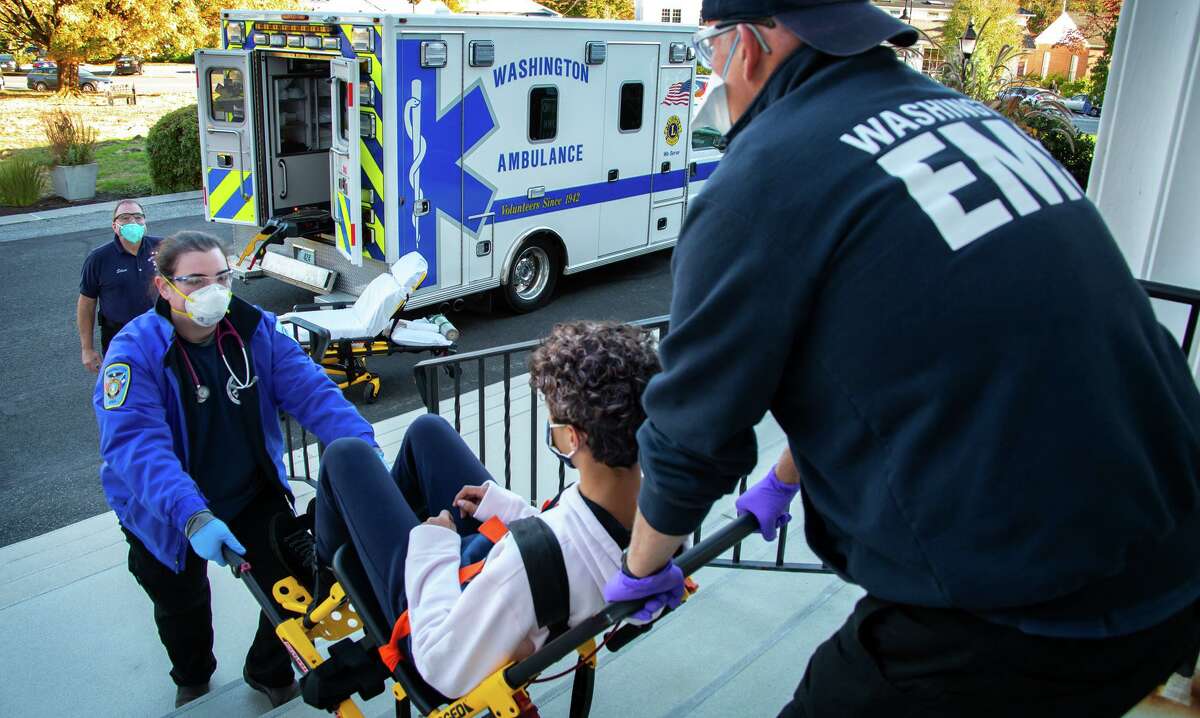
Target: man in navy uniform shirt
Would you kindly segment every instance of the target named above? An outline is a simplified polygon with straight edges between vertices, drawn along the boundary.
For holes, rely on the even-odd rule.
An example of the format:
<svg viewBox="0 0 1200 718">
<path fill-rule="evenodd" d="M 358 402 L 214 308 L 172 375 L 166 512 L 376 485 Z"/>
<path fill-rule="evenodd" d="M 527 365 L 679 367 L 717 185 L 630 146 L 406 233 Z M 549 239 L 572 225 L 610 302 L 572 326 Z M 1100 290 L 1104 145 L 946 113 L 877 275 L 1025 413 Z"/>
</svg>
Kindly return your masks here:
<svg viewBox="0 0 1200 718">
<path fill-rule="evenodd" d="M 769 410 L 787 436 L 788 452 L 736 502 L 772 540 L 796 493 L 801 493 L 806 539 L 825 563 L 867 592 L 843 627 L 816 650 L 784 716 L 1121 716 L 1184 663 L 1195 663 L 1200 635 L 1200 395 L 1177 343 L 1159 323 L 1097 210 L 1066 171 L 1033 140 L 995 112 L 924 77 L 879 43 L 913 44 L 917 33 L 864 0 L 704 0 L 696 51 L 723 80 L 699 113 L 723 101 L 729 148 L 705 190 L 692 204 L 673 257 L 672 327 L 661 348 L 663 370 L 646 388 L 638 455 L 644 476 L 630 550 L 605 597 L 670 605 L 682 592 L 682 575 L 668 560 L 679 543 L 758 461 L 754 427 Z"/>
<path fill-rule="evenodd" d="M 129 321 L 153 306 L 152 279 L 155 273 L 154 251 L 160 239 L 145 235 L 146 225 L 144 210 L 136 200 L 128 199 L 118 203 L 114 209 L 112 225 L 114 236 L 111 242 L 92 251 L 86 259 L 81 273 L 80 294 L 77 304 L 77 319 L 84 367 L 95 373 L 99 370 L 102 354 L 106 353 L 112 337 Z M 102 348 L 102 353 L 95 352 L 93 325 L 98 312 Z"/>
</svg>

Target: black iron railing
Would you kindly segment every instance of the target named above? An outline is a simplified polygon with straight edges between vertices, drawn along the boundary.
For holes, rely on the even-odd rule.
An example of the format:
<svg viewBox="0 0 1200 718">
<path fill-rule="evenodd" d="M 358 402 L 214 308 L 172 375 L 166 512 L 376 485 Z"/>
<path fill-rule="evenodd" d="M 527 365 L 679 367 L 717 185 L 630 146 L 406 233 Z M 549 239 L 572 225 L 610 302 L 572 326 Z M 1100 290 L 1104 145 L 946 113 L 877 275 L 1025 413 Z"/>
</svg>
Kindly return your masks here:
<svg viewBox="0 0 1200 718">
<path fill-rule="evenodd" d="M 422 401 L 430 413 L 441 414 L 445 403 L 449 403 L 450 419 L 457 431 L 462 432 L 463 412 L 462 405 L 464 379 L 469 379 L 474 385 L 467 390 L 474 393 L 477 404 L 478 455 L 486 467 L 486 418 L 488 407 L 487 387 L 489 374 L 502 383 L 502 397 L 498 397 L 503 419 L 503 477 L 505 488 L 512 488 L 513 455 L 512 434 L 514 401 L 528 402 L 530 427 L 529 454 L 531 504 L 538 505 L 537 484 L 538 451 L 542 451 L 538 420 L 539 399 L 535 388 L 531 386 L 520 396 L 514 397 L 512 382 L 515 366 L 523 374 L 526 357 L 540 344 L 539 339 L 485 350 L 425 360 L 414 366 L 414 374 Z M 742 559 L 740 541 L 735 545 L 730 558 L 716 558 L 707 565 L 719 567 L 811 573 L 832 573 L 831 569 L 819 563 L 789 562 L 785 560 L 787 529 L 786 525 L 779 534 L 774 560 L 767 561 Z M 668 333 L 668 316 L 660 316 L 632 323 L 656 331 L 660 341 Z M 565 487 L 566 469 L 560 464 L 558 470 L 558 491 Z M 742 477 L 738 493 L 746 490 L 746 478 Z M 702 539 L 702 532 L 697 530 L 693 540 L 698 544 Z"/>
<path fill-rule="evenodd" d="M 1142 286 L 1151 298 L 1157 299 L 1189 306 L 1189 312 L 1181 342 L 1181 347 L 1186 357 L 1190 356 L 1200 315 L 1200 291 L 1192 289 L 1146 280 L 1139 280 Z"/>
<path fill-rule="evenodd" d="M 538 502 L 538 453 L 541 449 L 538 419 L 539 400 L 535 389 L 514 390 L 512 377 L 524 373 L 526 358 L 540 343 L 535 340 L 478 351 L 425 360 L 414 366 L 414 375 L 421 399 L 429 413 L 442 414 L 445 402 L 455 429 L 462 433 L 464 391 L 475 394 L 477 413 L 478 457 L 487 466 L 487 419 L 489 406 L 487 388 L 497 384 L 501 386 L 500 407 L 503 423 L 502 450 L 502 470 L 504 486 L 511 489 L 513 480 L 514 451 L 528 450 L 530 500 L 536 506 Z M 829 567 L 818 563 L 787 562 L 785 556 L 788 534 L 785 526 L 779 535 L 774 560 L 743 560 L 740 542 L 734 546 L 731 557 L 714 559 L 708 565 L 733 568 L 790 572 L 830 573 Z M 1142 279 L 1141 284 L 1150 297 L 1188 306 L 1189 312 L 1181 342 L 1182 351 L 1189 356 L 1193 346 L 1200 317 L 1200 291 Z M 310 435 L 284 416 L 288 471 L 293 478 L 315 485 L 313 468 L 307 451 L 300 452 L 299 467 L 296 460 L 297 449 L 310 445 Z M 519 450 L 513 447 L 513 402 L 529 402 L 529 445 Z M 660 340 L 668 333 L 668 316 L 659 316 L 634 323 L 656 331 Z M 565 468 L 558 466 L 558 489 L 563 490 L 566 479 Z M 743 477 L 738 492 L 745 491 L 747 479 Z M 321 332 L 319 327 L 304 327 L 310 331 Z M 702 537 L 698 530 L 695 539 L 698 544 Z"/>
</svg>

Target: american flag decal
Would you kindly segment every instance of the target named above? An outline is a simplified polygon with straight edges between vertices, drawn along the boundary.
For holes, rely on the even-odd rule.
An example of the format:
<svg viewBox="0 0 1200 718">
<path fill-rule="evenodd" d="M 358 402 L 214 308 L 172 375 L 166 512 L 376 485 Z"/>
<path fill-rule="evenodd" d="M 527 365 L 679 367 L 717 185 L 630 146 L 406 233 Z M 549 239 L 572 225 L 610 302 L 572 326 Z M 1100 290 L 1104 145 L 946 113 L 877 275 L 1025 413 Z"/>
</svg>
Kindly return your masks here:
<svg viewBox="0 0 1200 718">
<path fill-rule="evenodd" d="M 662 103 L 664 105 L 675 105 L 684 106 L 689 105 L 692 82 L 690 80 L 673 83 L 669 88 L 665 98 Z"/>
</svg>

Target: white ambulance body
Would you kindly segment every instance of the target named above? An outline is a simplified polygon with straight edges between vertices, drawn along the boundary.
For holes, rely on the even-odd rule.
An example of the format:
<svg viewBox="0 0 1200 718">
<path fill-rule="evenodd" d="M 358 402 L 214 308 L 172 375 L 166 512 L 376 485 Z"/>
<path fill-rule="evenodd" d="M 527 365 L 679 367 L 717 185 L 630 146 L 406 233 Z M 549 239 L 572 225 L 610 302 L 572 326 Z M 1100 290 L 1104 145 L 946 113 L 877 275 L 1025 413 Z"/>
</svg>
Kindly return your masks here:
<svg viewBox="0 0 1200 718">
<path fill-rule="evenodd" d="M 693 28 L 658 24 L 475 16 L 367 13 L 328 15 L 259 11 L 223 12 L 223 49 L 196 52 L 206 210 L 210 220 L 244 226 L 236 234 L 243 245 L 273 219 L 294 224 L 285 242 L 275 245 L 248 277 L 261 273 L 326 294 L 353 295 L 406 252 L 417 251 L 427 259 L 430 273 L 408 308 L 426 306 L 498 287 L 518 310 L 544 304 L 557 277 L 672 246 L 678 237 L 687 201 L 714 169 L 720 154 L 702 132 L 694 150 L 690 129 L 695 61 L 689 42 Z"/>
</svg>

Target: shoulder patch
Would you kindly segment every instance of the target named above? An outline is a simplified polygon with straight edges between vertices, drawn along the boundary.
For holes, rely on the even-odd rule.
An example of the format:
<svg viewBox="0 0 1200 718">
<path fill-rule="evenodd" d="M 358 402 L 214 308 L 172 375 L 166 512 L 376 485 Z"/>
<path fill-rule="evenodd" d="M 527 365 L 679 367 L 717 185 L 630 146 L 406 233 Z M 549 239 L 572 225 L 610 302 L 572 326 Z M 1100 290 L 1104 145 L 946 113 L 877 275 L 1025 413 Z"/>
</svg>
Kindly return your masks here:
<svg viewBox="0 0 1200 718">
<path fill-rule="evenodd" d="M 126 399 L 130 382 L 131 374 L 129 365 L 125 363 L 115 363 L 104 368 L 103 375 L 104 409 L 109 410 L 121 407 Z"/>
</svg>

